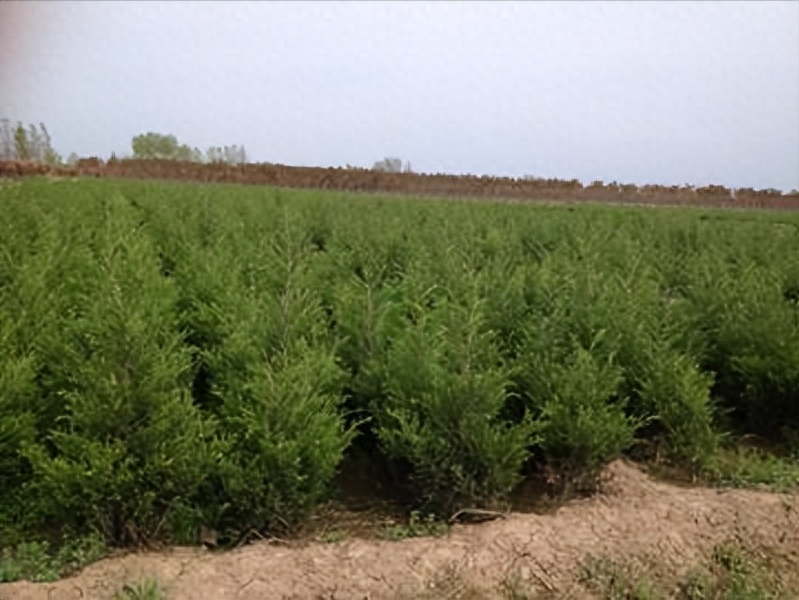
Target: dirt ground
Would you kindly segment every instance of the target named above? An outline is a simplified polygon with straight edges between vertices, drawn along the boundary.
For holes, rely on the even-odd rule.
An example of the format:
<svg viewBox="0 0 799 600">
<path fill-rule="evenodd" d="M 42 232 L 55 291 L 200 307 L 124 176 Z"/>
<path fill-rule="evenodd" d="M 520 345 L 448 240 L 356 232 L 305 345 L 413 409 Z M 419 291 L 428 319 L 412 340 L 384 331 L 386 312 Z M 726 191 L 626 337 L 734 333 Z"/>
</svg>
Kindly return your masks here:
<svg viewBox="0 0 799 600">
<path fill-rule="evenodd" d="M 779 562 L 789 575 L 799 563 L 799 496 L 755 491 L 690 487 L 655 481 L 630 462 L 616 461 L 606 469 L 600 491 L 591 497 L 574 500 L 548 514 L 511 513 L 502 518 L 477 525 L 455 525 L 447 536 L 393 541 L 354 538 L 336 543 L 308 542 L 257 542 L 231 551 L 213 552 L 200 548 L 177 548 L 157 552 L 137 553 L 101 560 L 72 577 L 48 585 L 23 582 L 0 585 L 1 600 L 95 600 L 108 600 L 120 586 L 143 577 L 157 577 L 170 599 L 265 599 L 500 598 L 502 586 L 510 582 L 547 597 L 583 598 L 588 595 L 578 582 L 578 570 L 588 554 L 645 565 L 649 576 L 661 581 L 682 577 L 698 564 L 706 562 L 715 545 L 736 542 Z"/>
</svg>

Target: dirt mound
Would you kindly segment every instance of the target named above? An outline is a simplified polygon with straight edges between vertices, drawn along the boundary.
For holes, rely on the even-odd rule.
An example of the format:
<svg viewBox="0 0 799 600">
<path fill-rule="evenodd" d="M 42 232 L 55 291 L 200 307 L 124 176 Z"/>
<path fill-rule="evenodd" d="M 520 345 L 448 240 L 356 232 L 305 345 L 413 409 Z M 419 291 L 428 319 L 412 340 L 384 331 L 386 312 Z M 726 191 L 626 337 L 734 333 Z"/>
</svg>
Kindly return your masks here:
<svg viewBox="0 0 799 600">
<path fill-rule="evenodd" d="M 606 468 L 598 494 L 571 502 L 549 515 L 511 513 L 504 518 L 478 525 L 455 525 L 447 537 L 419 538 L 396 542 L 371 539 L 354 539 L 334 544 L 310 543 L 273 544 L 260 542 L 228 552 L 215 553 L 196 548 L 177 548 L 162 552 L 132 554 L 100 561 L 76 576 L 51 584 L 16 583 L 0 585 L 0 599 L 107 599 L 123 584 L 142 577 L 158 577 L 170 598 L 214 599 L 353 598 L 497 598 L 503 581 L 523 582 L 527 589 L 550 593 L 555 597 L 586 597 L 576 582 L 579 566 L 589 554 L 648 565 L 650 576 L 662 580 L 681 577 L 697 564 L 704 562 L 717 544 L 738 543 L 790 565 L 799 562 L 799 518 L 797 496 L 746 490 L 711 489 L 673 485 L 653 480 L 629 462 L 617 461 Z"/>
<path fill-rule="evenodd" d="M 596 202 L 648 206 L 661 205 L 727 208 L 766 208 L 782 210 L 796 210 L 799 206 L 799 193 L 784 194 L 774 189 L 757 190 L 749 188 L 733 190 L 718 185 L 692 186 L 643 185 L 595 182 L 585 185 L 575 179 L 569 180 L 498 177 L 484 176 L 379 172 L 371 169 L 306 167 L 269 164 L 248 164 L 204 163 L 154 159 L 129 159 L 104 161 L 94 157 L 81 159 L 72 167 L 52 167 L 31 161 L 0 160 L 0 177 L 19 177 L 35 175 L 106 177 L 263 185 L 304 189 L 321 189 L 341 191 L 396 194 L 427 197 L 487 199 L 525 202 L 543 199 L 566 202 Z"/>
</svg>

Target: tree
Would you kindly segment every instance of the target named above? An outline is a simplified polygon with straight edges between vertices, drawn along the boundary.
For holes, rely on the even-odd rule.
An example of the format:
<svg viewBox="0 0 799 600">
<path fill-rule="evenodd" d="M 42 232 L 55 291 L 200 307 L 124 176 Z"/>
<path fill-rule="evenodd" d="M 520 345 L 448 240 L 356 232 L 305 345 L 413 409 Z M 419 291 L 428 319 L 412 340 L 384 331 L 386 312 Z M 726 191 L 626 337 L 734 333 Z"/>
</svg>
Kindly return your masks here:
<svg viewBox="0 0 799 600">
<path fill-rule="evenodd" d="M 192 149 L 187 145 L 183 144 L 177 147 L 174 158 L 181 161 L 192 161 Z"/>
<path fill-rule="evenodd" d="M 224 162 L 223 156 L 224 156 L 222 149 L 219 147 L 209 147 L 206 152 L 207 161 L 210 163 L 219 163 Z"/>
<path fill-rule="evenodd" d="M 20 121 L 14 126 L 8 118 L 1 118 L 0 123 L 0 159 L 11 160 L 31 160 L 52 165 L 62 164 L 61 157 L 52 149 L 51 137 L 43 122 L 38 127 L 32 123 L 26 128 Z"/>
<path fill-rule="evenodd" d="M 246 163 L 246 153 L 243 147 L 234 146 L 225 146 L 224 151 L 224 159 L 226 163 L 235 165 L 236 164 L 242 164 Z"/>
<path fill-rule="evenodd" d="M 373 170 L 381 172 L 394 173 L 398 173 L 402 172 L 402 160 L 398 158 L 388 157 L 381 161 L 376 162 L 373 167 Z"/>
<path fill-rule="evenodd" d="M 196 147 L 193 148 L 186 144 L 180 144 L 174 135 L 165 135 L 151 132 L 134 137 L 132 141 L 133 159 L 159 159 L 188 161 L 202 163 L 208 162 L 213 163 L 240 164 L 246 163 L 246 152 L 243 146 L 215 146 L 208 148 L 205 154 Z"/>
<path fill-rule="evenodd" d="M 165 135 L 151 132 L 133 137 L 132 143 L 133 157 L 137 159 L 179 159 L 180 148 L 177 139 L 174 135 Z"/>
<path fill-rule="evenodd" d="M 191 150 L 191 156 L 190 161 L 198 163 L 205 163 L 206 161 L 205 156 L 199 148 L 195 147 Z"/>
<path fill-rule="evenodd" d="M 3 118 L 0 122 L 0 158 L 7 160 L 16 158 L 16 152 L 14 140 L 14 132 L 10 120 L 7 118 Z"/>
<path fill-rule="evenodd" d="M 43 159 L 46 164 L 53 166 L 60 166 L 63 162 L 61 156 L 52 148 L 51 137 L 44 123 L 40 123 L 41 136 L 42 136 L 44 148 L 44 155 Z"/>
<path fill-rule="evenodd" d="M 34 124 L 29 124 L 27 135 L 29 159 L 39 162 L 44 162 L 44 141 L 42 136 Z"/>
<path fill-rule="evenodd" d="M 214 163 L 224 163 L 233 165 L 240 164 L 245 164 L 247 159 L 245 149 L 236 145 L 222 147 L 214 146 L 207 149 L 206 156 L 207 162 Z"/>
<path fill-rule="evenodd" d="M 16 152 L 18 160 L 29 160 L 30 156 L 27 132 L 22 123 L 18 123 L 17 127 L 14 134 L 14 139 Z"/>
</svg>

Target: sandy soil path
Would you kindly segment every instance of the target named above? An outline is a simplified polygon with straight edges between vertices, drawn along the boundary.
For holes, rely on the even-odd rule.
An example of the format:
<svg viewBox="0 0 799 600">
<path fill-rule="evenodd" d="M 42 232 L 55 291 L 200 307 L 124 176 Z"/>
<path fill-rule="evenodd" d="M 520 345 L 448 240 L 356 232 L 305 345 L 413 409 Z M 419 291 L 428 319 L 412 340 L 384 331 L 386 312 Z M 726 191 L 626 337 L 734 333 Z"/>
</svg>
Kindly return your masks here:
<svg viewBox="0 0 799 600">
<path fill-rule="evenodd" d="M 159 578 L 171 599 L 222 600 L 304 599 L 473 598 L 498 598 L 502 582 L 512 580 L 552 597 L 584 598 L 586 592 L 577 587 L 577 569 L 588 554 L 657 566 L 650 573 L 657 578 L 680 577 L 698 563 L 704 562 L 717 544 L 736 542 L 759 550 L 787 564 L 799 565 L 799 496 L 755 491 L 681 487 L 653 480 L 631 463 L 617 460 L 606 469 L 600 491 L 592 497 L 569 502 L 552 514 L 542 515 L 512 513 L 505 518 L 478 525 L 455 525 L 447 537 L 419 538 L 396 542 L 371 539 L 354 539 L 334 544 L 302 543 L 283 545 L 256 543 L 228 552 L 210 552 L 200 548 L 181 548 L 109 558 L 92 565 L 73 577 L 51 584 L 14 583 L 0 585 L 0 600 L 108 600 L 122 584 L 144 576 Z"/>
</svg>

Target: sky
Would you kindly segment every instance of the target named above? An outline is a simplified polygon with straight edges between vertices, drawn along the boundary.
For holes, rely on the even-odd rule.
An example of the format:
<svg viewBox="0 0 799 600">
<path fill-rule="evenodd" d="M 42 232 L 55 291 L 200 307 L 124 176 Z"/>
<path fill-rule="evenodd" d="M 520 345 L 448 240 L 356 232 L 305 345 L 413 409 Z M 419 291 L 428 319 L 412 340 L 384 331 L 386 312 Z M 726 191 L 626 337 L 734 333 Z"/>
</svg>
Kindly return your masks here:
<svg viewBox="0 0 799 600">
<path fill-rule="evenodd" d="M 190 146 L 244 145 L 251 161 L 310 166 L 370 166 L 386 157 L 399 157 L 418 172 L 551 178 L 661 185 L 705 184 L 790 190 L 799 187 L 799 1 L 785 2 L 227 2 L 0 2 L 0 116 L 27 124 L 45 122 L 58 152 L 92 156 L 129 155 L 132 137 L 150 131 L 173 135 Z"/>
</svg>

